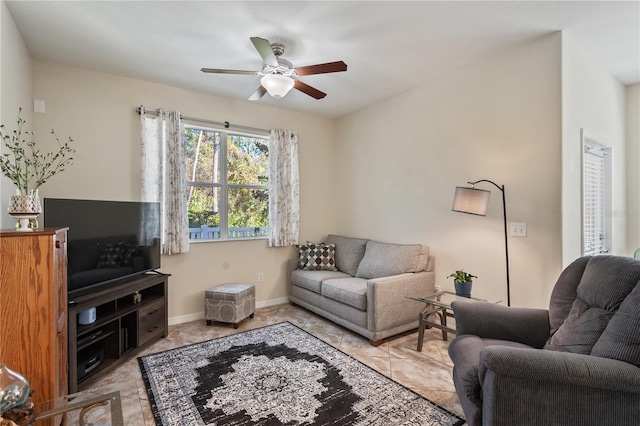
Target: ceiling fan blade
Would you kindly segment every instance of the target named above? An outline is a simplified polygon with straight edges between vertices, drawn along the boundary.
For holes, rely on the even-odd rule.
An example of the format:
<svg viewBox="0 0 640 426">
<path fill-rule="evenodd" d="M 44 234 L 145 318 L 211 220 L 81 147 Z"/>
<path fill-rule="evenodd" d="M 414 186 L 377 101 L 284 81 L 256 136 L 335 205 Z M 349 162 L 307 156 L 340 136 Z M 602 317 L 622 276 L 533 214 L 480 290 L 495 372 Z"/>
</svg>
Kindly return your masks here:
<svg viewBox="0 0 640 426">
<path fill-rule="evenodd" d="M 267 91 L 261 84 L 256 91 L 247 99 L 251 101 L 256 101 L 262 98 L 267 92 Z"/>
<path fill-rule="evenodd" d="M 270 42 L 268 40 L 258 37 L 250 37 L 251 40 L 260 55 L 263 59 L 264 63 L 273 67 L 278 67 L 279 64 L 275 55 L 273 52 Z"/>
<path fill-rule="evenodd" d="M 337 61 L 328 63 L 313 65 L 296 68 L 295 69 L 297 75 L 301 76 L 317 74 L 330 73 L 346 71 L 348 66 L 342 61 Z"/>
<path fill-rule="evenodd" d="M 259 72 L 257 71 L 238 70 L 224 69 L 202 68 L 201 71 L 205 73 L 212 73 L 231 74 L 252 75 L 258 75 Z"/>
<path fill-rule="evenodd" d="M 321 99 L 325 97 L 326 93 L 314 88 L 299 80 L 295 80 L 294 87 L 296 89 L 316 99 Z"/>
</svg>

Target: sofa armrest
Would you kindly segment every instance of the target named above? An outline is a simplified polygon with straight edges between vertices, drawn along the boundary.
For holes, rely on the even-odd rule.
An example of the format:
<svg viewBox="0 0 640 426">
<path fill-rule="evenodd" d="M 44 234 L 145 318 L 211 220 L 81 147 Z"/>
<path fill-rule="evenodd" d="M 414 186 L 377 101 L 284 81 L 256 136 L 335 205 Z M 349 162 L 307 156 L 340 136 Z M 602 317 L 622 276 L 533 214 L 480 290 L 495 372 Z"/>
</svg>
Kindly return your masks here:
<svg viewBox="0 0 640 426">
<path fill-rule="evenodd" d="M 292 258 L 288 259 L 287 264 L 287 272 L 289 276 L 293 271 L 294 271 L 298 269 L 299 265 L 299 260 L 296 256 L 296 258 Z"/>
<path fill-rule="evenodd" d="M 545 350 L 516 348 L 499 346 L 487 346 L 480 353 L 479 377 L 482 384 L 482 412 L 483 424 L 502 425 L 527 424 L 553 424 L 600 425 L 604 424 L 631 425 L 640 425 L 640 368 L 622 361 L 585 355 Z"/>
<path fill-rule="evenodd" d="M 413 321 L 417 322 L 420 311 L 424 308 L 424 304 L 407 298 L 407 296 L 418 297 L 433 293 L 435 284 L 435 274 L 433 270 L 429 272 L 407 273 L 386 277 L 371 279 L 367 281 L 367 305 L 368 327 L 370 331 L 381 331 Z"/>
<path fill-rule="evenodd" d="M 298 257 L 294 257 L 296 258 L 289 258 L 286 265 L 287 289 L 287 295 L 291 295 L 292 291 L 292 287 L 291 276 L 292 272 L 293 272 L 298 269 L 299 264 L 299 260 Z"/>
<path fill-rule="evenodd" d="M 485 338 L 489 338 L 519 342 L 537 348 L 543 348 L 550 334 L 550 329 L 548 311 L 543 309 L 536 309 L 512 307 L 491 303 L 461 299 L 453 302 L 452 307 L 455 315 L 457 335 L 470 334 Z"/>
</svg>

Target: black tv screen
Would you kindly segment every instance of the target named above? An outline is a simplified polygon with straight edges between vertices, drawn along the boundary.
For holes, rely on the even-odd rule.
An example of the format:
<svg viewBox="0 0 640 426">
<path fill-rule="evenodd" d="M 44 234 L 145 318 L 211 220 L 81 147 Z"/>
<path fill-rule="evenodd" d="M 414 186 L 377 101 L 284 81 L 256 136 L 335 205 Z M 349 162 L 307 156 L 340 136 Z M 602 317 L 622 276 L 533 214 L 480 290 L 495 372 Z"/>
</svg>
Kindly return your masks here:
<svg viewBox="0 0 640 426">
<path fill-rule="evenodd" d="M 44 198 L 44 226 L 48 228 L 68 227 L 67 246 L 68 267 L 67 267 L 69 296 L 76 295 L 91 291 L 96 287 L 112 283 L 120 279 L 154 270 L 161 267 L 160 244 L 160 203 Z"/>
</svg>

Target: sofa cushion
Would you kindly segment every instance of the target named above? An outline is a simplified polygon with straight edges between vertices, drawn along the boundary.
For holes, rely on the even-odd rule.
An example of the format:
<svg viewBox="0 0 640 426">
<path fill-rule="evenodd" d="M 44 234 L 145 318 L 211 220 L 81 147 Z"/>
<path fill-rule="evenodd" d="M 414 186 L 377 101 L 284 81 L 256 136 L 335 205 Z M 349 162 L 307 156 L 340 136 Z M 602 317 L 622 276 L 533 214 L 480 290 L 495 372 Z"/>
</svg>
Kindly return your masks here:
<svg viewBox="0 0 640 426">
<path fill-rule="evenodd" d="M 299 253 L 298 260 L 299 269 L 306 270 L 321 270 L 336 271 L 335 262 L 335 245 L 322 243 L 316 244 L 308 241 L 306 245 L 298 246 Z"/>
<path fill-rule="evenodd" d="M 577 288 L 577 297 L 566 320 L 551 337 L 545 346 L 546 349 L 585 354 L 590 354 L 595 344 L 624 300 L 631 292 L 640 278 L 640 263 L 630 258 L 626 260 L 615 256 L 595 256 L 589 259 Z"/>
<path fill-rule="evenodd" d="M 326 297 L 353 307 L 362 311 L 366 311 L 367 307 L 367 281 L 363 279 L 350 277 L 348 278 L 330 279 L 323 281 L 321 288 L 321 294 Z"/>
<path fill-rule="evenodd" d="M 321 285 L 323 281 L 336 278 L 348 278 L 350 275 L 337 271 L 316 271 L 294 270 L 291 274 L 291 284 L 297 286 L 301 287 L 319 294 L 321 293 Z"/>
<path fill-rule="evenodd" d="M 368 241 L 366 247 L 365 253 L 363 258 L 359 265 L 355 277 L 369 279 L 397 275 L 409 272 L 418 272 L 425 269 L 427 262 L 429 250 L 428 246 L 424 246 L 419 244 L 396 244 L 384 243 L 373 241 Z"/>
<path fill-rule="evenodd" d="M 624 361 L 640 367 L 640 283 L 637 283 L 631 293 L 625 298 L 616 314 L 612 317 L 604 331 L 592 349 L 591 355 Z"/>
<path fill-rule="evenodd" d="M 420 251 L 418 256 L 416 270 L 410 272 L 419 272 L 427 270 L 430 252 L 429 246 L 423 245 L 419 245 L 420 247 Z"/>
<path fill-rule="evenodd" d="M 328 244 L 335 244 L 335 252 L 336 266 L 337 270 L 344 272 L 352 276 L 355 276 L 359 265 L 365 253 L 366 242 L 369 240 L 335 235 L 331 234 L 327 238 L 325 242 Z"/>
</svg>

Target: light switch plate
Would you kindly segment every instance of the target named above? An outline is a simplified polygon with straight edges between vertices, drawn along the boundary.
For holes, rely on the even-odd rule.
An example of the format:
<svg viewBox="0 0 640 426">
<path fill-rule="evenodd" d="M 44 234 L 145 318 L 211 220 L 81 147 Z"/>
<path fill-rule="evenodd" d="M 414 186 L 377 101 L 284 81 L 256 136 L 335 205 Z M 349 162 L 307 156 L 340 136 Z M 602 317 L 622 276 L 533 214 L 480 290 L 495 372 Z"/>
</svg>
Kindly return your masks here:
<svg viewBox="0 0 640 426">
<path fill-rule="evenodd" d="M 45 113 L 45 101 L 43 100 L 34 99 L 34 112 L 37 113 Z"/>
<path fill-rule="evenodd" d="M 511 234 L 511 236 L 518 237 L 526 237 L 527 235 L 527 225 L 526 223 L 522 223 L 512 222 L 510 226 Z"/>
</svg>

